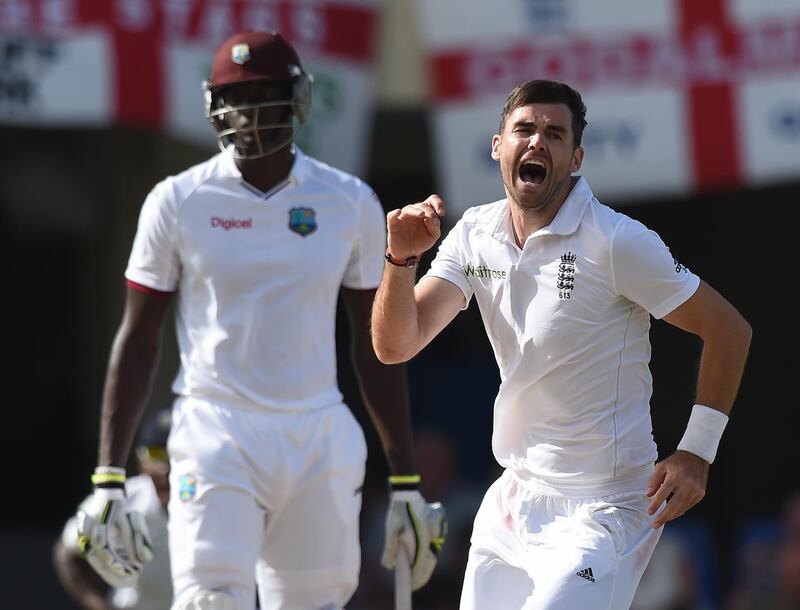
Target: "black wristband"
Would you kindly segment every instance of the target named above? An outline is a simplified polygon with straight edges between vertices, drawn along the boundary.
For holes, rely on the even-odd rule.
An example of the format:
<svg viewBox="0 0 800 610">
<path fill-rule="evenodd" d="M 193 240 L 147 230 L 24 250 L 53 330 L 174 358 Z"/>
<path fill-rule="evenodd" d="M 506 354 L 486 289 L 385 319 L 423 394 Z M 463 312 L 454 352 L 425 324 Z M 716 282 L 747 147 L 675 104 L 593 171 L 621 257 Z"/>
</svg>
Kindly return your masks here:
<svg viewBox="0 0 800 610">
<path fill-rule="evenodd" d="M 118 489 L 125 490 L 125 485 L 121 483 L 113 482 L 108 482 L 104 483 L 97 483 L 93 486 L 98 489 Z"/>
</svg>

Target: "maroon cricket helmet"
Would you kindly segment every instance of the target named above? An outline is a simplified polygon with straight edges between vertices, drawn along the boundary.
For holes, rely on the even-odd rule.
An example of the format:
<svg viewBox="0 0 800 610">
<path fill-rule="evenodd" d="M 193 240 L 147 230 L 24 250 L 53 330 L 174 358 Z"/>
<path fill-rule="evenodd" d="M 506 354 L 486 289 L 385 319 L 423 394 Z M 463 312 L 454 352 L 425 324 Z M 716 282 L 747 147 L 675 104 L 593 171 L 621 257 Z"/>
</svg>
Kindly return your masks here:
<svg viewBox="0 0 800 610">
<path fill-rule="evenodd" d="M 210 80 L 204 83 L 206 98 L 206 113 L 216 132 L 220 149 L 225 150 L 227 146 L 234 144 L 234 155 L 238 158 L 257 158 L 270 154 L 292 142 L 297 132 L 307 119 L 310 108 L 313 76 L 303 70 L 298 54 L 289 42 L 278 32 L 243 32 L 231 36 L 218 47 L 213 59 Z M 227 88 L 257 81 L 287 83 L 286 92 L 277 97 L 271 96 L 232 106 L 225 101 Z M 259 114 L 269 107 L 283 106 L 291 110 L 292 120 L 269 123 L 259 120 Z M 230 113 L 247 113 L 251 118 L 250 124 L 245 128 L 233 126 L 229 120 Z"/>
<path fill-rule="evenodd" d="M 256 80 L 293 81 L 302 73 L 302 65 L 296 52 L 289 42 L 278 32 L 243 32 L 231 36 L 219 46 L 214 56 L 209 84 L 214 89 L 229 85 Z"/>
</svg>

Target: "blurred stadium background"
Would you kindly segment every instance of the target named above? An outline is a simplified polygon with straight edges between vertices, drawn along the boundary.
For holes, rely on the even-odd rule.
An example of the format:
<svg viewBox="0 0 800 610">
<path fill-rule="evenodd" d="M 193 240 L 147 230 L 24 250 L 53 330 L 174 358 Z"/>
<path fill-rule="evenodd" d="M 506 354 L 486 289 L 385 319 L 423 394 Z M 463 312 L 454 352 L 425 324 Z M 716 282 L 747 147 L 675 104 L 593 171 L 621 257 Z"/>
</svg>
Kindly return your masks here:
<svg viewBox="0 0 800 610">
<path fill-rule="evenodd" d="M 100 393 L 110 342 L 119 320 L 124 293 L 122 278 L 141 201 L 155 182 L 213 154 L 215 141 L 203 114 L 201 87 L 215 45 L 236 29 L 279 29 L 292 41 L 316 79 L 312 118 L 300 141 L 306 152 L 367 178 L 389 210 L 439 191 L 450 205 L 452 221 L 466 206 L 501 198 L 503 188 L 488 149 L 506 93 L 519 81 L 544 77 L 568 81 L 583 93 L 589 110 L 584 172 L 600 199 L 658 231 L 681 261 L 726 295 L 754 326 L 753 348 L 742 388 L 703 503 L 669 527 L 635 603 L 639 610 L 795 608 L 800 601 L 800 477 L 797 472 L 796 290 L 786 274 L 797 266 L 795 207 L 800 203 L 800 4 L 795 0 L 507 0 L 498 3 L 481 0 L 0 0 L 0 250 L 6 273 L 3 291 L 6 396 L 0 432 L 4 456 L 0 567 L 3 608 L 72 609 L 54 578 L 49 549 L 60 528 L 89 489 L 88 474 L 94 465 Z M 451 536 L 432 584 L 416 596 L 416 608 L 456 609 L 471 519 L 485 486 L 499 473 L 490 453 L 491 410 L 498 377 L 474 304 L 409 367 L 419 459 L 428 499 L 442 499 L 451 513 Z M 654 433 L 663 456 L 673 450 L 689 415 L 699 344 L 657 321 L 653 324 Z M 351 609 L 390 608 L 390 577 L 379 566 L 386 466 L 357 394 L 341 340 L 340 384 L 365 426 L 371 448 L 363 518 L 364 577 Z M 168 342 L 150 409 L 168 404 L 176 360 L 174 343 Z"/>
</svg>

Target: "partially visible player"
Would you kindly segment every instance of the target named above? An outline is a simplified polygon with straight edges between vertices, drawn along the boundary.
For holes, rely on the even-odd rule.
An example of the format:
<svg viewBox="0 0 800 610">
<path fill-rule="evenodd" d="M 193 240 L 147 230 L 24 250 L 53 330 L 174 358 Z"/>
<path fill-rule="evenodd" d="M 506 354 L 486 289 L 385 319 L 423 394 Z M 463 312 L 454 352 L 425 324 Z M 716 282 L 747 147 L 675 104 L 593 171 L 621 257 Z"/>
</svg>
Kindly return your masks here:
<svg viewBox="0 0 800 610">
<path fill-rule="evenodd" d="M 393 491 L 387 521 L 387 564 L 391 563 L 400 543 L 410 550 L 415 587 L 421 587 L 432 574 L 444 526 L 441 507 L 427 504 L 418 491 L 404 367 L 382 365 L 375 356 L 369 336 L 369 316 L 384 261 L 385 225 L 383 210 L 374 192 L 362 180 L 311 158 L 293 144 L 296 130 L 308 118 L 312 82 L 293 47 L 276 32 L 244 32 L 227 39 L 216 51 L 205 92 L 208 116 L 219 138 L 220 154 L 156 185 L 144 203 L 127 269 L 127 302 L 112 349 L 103 398 L 100 444 L 93 499 L 77 519 L 97 571 L 109 579 L 134 579 L 149 555 L 147 538 L 126 504 L 122 490 L 132 433 L 144 407 L 158 360 L 163 328 L 171 302 L 177 301 L 176 326 L 181 364 L 173 389 L 177 395 L 170 438 L 171 484 L 169 531 L 175 610 L 253 610 L 256 581 L 261 606 L 273 610 L 341 609 L 356 589 L 360 560 L 358 525 L 366 456 L 365 436 L 343 399 L 336 377 L 335 319 L 339 295 L 349 316 L 352 360 L 366 407 L 378 431 L 392 475 Z"/>
<path fill-rule="evenodd" d="M 751 336 L 750 326 L 727 300 L 674 259 L 659 237 L 640 223 L 598 202 L 585 179 L 576 175 L 585 154 L 581 144 L 586 109 L 578 92 L 562 83 L 534 79 L 512 90 L 501 113 L 500 130 L 491 140 L 491 156 L 499 162 L 506 198 L 468 209 L 442 243 L 428 273 L 416 284 L 414 262 L 438 240 L 445 204 L 438 195 L 389 213 L 387 263 L 373 311 L 373 337 L 378 355 L 387 363 L 404 362 L 419 352 L 475 297 L 499 367 L 501 381 L 494 407 L 493 452 L 506 471 L 488 491 L 475 520 L 460 610 L 495 608 L 532 610 L 627 609 L 664 524 L 684 513 L 704 497 L 708 472 L 739 387 Z M 652 389 L 649 334 L 651 316 L 699 336 L 703 342 L 696 397 L 686 432 L 675 453 L 654 466 L 657 453 L 652 433 L 649 405 Z"/>
<path fill-rule="evenodd" d="M 171 419 L 170 409 L 158 411 L 144 422 L 138 436 L 135 452 L 138 475 L 127 480 L 125 486 L 127 506 L 144 517 L 152 542 L 153 561 L 145 564 L 137 581 L 130 586 L 111 588 L 93 571 L 85 559 L 78 543 L 78 535 L 75 516 L 69 519 L 53 549 L 54 566 L 59 579 L 65 590 L 80 607 L 86 610 L 151 610 L 168 608 L 172 601 L 172 595 L 167 538 L 167 504 L 169 496 L 169 463 L 166 448 Z"/>
</svg>

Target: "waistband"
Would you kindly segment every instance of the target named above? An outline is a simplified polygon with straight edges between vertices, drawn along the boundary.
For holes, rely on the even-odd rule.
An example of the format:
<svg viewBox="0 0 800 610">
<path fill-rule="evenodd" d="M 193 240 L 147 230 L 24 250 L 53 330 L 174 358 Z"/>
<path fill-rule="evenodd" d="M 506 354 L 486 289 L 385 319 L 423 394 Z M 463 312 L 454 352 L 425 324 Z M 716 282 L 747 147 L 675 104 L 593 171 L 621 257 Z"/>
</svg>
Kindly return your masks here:
<svg viewBox="0 0 800 610">
<path fill-rule="evenodd" d="M 649 468 L 645 471 L 635 473 L 631 476 L 619 479 L 594 482 L 570 482 L 556 481 L 537 476 L 525 470 L 519 469 L 506 468 L 506 473 L 518 480 L 521 485 L 536 494 L 568 498 L 602 498 L 612 495 L 632 493 L 645 494 L 653 468 Z"/>
<path fill-rule="evenodd" d="M 178 405 L 188 401 L 198 401 L 233 410 L 253 413 L 298 414 L 316 412 L 346 404 L 341 399 L 333 400 L 321 400 L 290 403 L 274 403 L 258 402 L 242 397 L 230 395 L 221 396 L 206 394 L 180 394 L 175 397 L 174 404 Z"/>
</svg>

